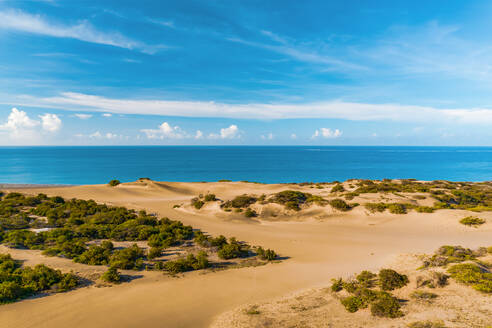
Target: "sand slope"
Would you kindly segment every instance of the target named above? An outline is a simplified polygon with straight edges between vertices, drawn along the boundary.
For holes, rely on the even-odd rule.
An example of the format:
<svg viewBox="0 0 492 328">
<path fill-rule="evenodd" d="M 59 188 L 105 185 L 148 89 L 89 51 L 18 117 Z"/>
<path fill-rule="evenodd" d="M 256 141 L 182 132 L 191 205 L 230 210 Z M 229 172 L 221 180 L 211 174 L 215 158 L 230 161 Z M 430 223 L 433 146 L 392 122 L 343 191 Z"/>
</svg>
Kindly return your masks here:
<svg viewBox="0 0 492 328">
<path fill-rule="evenodd" d="M 244 193 L 257 195 L 291 189 L 323 194 L 324 190 L 314 190 L 307 187 L 242 183 L 159 183 L 144 181 L 112 187 L 98 185 L 39 189 L 21 189 L 22 192 L 36 193 L 40 192 L 71 198 L 93 199 L 99 202 L 142 209 L 182 221 L 211 234 L 222 234 L 274 249 L 282 256 L 290 257 L 285 261 L 260 267 L 236 269 L 204 274 L 197 272 L 187 274 L 180 278 L 172 278 L 157 272 L 138 272 L 142 277 L 129 283 L 109 288 L 87 287 L 66 293 L 0 306 L 1 327 L 106 327 L 110 326 L 129 327 L 207 327 L 222 313 L 247 303 L 263 302 L 294 292 L 327 285 L 332 277 L 347 276 L 364 269 L 374 270 L 392 261 L 401 253 L 430 253 L 443 244 L 458 244 L 468 247 L 488 246 L 492 239 L 492 217 L 490 213 L 480 215 L 489 221 L 478 229 L 464 227 L 456 222 L 467 213 L 456 210 L 444 210 L 429 214 L 411 212 L 405 216 L 386 213 L 368 216 L 361 207 L 350 212 L 322 215 L 321 209 L 302 220 L 278 221 L 249 220 L 238 214 L 226 215 L 213 205 L 206 205 L 200 212 L 186 208 L 173 209 L 174 204 L 188 204 L 191 198 L 201 193 L 214 192 L 220 199 L 229 199 Z M 29 259 L 28 263 L 39 261 L 66 270 L 72 262 L 44 257 L 31 251 L 17 251 L 16 257 Z"/>
</svg>

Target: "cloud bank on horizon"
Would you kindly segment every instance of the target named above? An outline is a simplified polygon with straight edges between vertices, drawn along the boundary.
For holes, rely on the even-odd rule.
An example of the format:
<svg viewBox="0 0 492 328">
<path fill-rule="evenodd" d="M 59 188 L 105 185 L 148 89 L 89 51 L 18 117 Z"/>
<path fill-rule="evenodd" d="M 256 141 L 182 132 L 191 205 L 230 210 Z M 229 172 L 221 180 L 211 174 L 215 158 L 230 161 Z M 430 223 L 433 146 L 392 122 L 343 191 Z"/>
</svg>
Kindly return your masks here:
<svg viewBox="0 0 492 328">
<path fill-rule="evenodd" d="M 86 1 L 83 6 L 77 2 L 57 0 L 24 2 L 0 1 L 0 145 L 206 144 L 242 144 L 411 145 L 492 145 L 491 66 L 490 35 L 482 32 L 490 30 L 492 3 L 455 1 L 403 4 L 386 1 L 365 4 L 350 2 L 345 4 L 314 1 L 308 5 L 293 1 L 271 2 L 215 2 L 201 1 L 144 3 Z M 447 12 L 438 10 L 444 4 Z"/>
</svg>

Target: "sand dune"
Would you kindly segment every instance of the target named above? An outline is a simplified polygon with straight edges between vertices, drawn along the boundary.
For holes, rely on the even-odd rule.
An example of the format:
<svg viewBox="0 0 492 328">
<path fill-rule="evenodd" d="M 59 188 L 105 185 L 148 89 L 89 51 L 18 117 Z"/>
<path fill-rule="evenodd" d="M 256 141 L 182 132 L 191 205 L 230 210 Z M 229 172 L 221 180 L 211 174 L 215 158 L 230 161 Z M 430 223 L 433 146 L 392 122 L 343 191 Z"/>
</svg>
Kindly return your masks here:
<svg viewBox="0 0 492 328">
<path fill-rule="evenodd" d="M 405 215 L 382 213 L 368 215 L 361 206 L 347 213 L 332 212 L 325 214 L 321 208 L 314 208 L 301 220 L 276 220 L 246 219 L 240 214 L 225 215 L 217 206 L 207 205 L 200 211 L 184 208 L 172 209 L 175 204 L 188 204 L 190 199 L 198 194 L 215 193 L 219 199 L 230 199 L 243 193 L 260 195 L 290 189 L 297 189 L 325 196 L 329 192 L 325 189 L 313 189 L 308 187 L 231 182 L 217 183 L 163 183 L 141 181 L 113 187 L 98 185 L 55 188 L 21 189 L 25 193 L 43 193 L 71 198 L 93 199 L 99 202 L 139 209 L 176 219 L 213 235 L 222 234 L 274 249 L 282 256 L 289 257 L 285 261 L 264 266 L 229 270 L 212 273 L 193 272 L 178 278 L 169 277 L 158 272 L 138 272 L 142 277 L 131 282 L 108 288 L 86 287 L 67 293 L 0 306 L 1 327 L 113 327 L 207 327 L 220 315 L 247 303 L 265 302 L 295 292 L 328 285 L 331 277 L 346 276 L 365 269 L 377 270 L 403 253 L 430 253 L 443 244 L 457 244 L 469 247 L 487 246 L 491 243 L 492 229 L 492 214 L 481 215 L 489 221 L 478 230 L 465 227 L 456 222 L 467 213 L 459 210 L 441 210 L 431 214 L 411 212 Z M 43 257 L 34 251 L 16 251 L 16 257 L 33 263 L 42 262 L 66 270 L 73 264 L 67 260 Z"/>
</svg>

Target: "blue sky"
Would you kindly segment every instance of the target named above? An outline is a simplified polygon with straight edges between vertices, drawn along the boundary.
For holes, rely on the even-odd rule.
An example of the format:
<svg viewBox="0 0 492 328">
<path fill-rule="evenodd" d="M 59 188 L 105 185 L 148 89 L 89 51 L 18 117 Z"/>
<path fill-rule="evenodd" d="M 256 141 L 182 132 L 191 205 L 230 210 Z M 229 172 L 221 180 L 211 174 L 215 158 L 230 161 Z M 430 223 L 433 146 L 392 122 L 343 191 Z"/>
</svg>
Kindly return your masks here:
<svg viewBox="0 0 492 328">
<path fill-rule="evenodd" d="M 18 1 L 0 0 L 0 145 L 227 145 L 231 144 L 268 145 L 492 145 L 492 8 L 492 3 L 487 1 L 140 1 L 84 1 L 70 0 Z"/>
</svg>

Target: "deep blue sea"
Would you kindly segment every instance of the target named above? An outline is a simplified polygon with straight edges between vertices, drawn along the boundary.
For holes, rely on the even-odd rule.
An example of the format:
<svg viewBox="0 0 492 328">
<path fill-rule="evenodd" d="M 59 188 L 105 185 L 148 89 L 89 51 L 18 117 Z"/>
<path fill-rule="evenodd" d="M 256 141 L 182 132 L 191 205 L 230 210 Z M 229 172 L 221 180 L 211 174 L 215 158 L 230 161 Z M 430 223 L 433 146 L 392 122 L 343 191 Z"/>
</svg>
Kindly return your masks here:
<svg viewBox="0 0 492 328">
<path fill-rule="evenodd" d="M 154 180 L 167 181 L 216 181 L 220 179 L 243 180 L 268 183 L 281 182 L 325 182 L 355 178 L 375 179 L 392 178 L 413 178 L 425 180 L 479 181 L 492 180 L 492 147 L 364 147 L 300 146 L 122 146 L 118 147 L 0 147 L 0 183 L 39 184 L 103 184 L 114 178 L 124 182 L 133 181 L 141 177 L 148 177 Z"/>
</svg>

